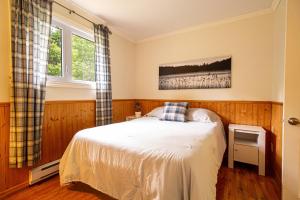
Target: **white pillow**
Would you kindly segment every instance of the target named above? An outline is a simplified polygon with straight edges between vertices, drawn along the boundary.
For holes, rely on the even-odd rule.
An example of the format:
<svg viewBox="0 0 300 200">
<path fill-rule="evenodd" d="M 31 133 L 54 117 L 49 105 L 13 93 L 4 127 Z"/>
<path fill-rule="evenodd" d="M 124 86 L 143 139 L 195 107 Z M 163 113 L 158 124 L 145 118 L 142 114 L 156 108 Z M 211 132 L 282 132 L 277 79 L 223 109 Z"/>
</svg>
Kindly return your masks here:
<svg viewBox="0 0 300 200">
<path fill-rule="evenodd" d="M 220 120 L 220 117 L 215 113 L 214 112 L 207 109 L 199 108 L 189 108 L 187 111 L 187 120 L 190 121 L 195 121 L 207 123 L 216 122 Z"/>
<path fill-rule="evenodd" d="M 154 117 L 161 118 L 163 114 L 164 107 L 162 106 L 163 107 L 158 107 L 154 109 L 145 115 L 148 117 Z"/>
</svg>

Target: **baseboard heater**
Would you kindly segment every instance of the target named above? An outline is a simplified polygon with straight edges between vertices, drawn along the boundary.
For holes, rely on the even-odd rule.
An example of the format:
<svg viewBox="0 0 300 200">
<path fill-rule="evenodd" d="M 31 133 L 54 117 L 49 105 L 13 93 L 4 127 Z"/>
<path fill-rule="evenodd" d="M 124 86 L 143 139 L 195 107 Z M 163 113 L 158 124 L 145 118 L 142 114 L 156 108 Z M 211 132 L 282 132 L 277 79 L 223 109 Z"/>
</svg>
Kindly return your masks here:
<svg viewBox="0 0 300 200">
<path fill-rule="evenodd" d="M 34 184 L 38 182 L 54 175 L 58 174 L 59 170 L 59 161 L 61 160 L 56 160 L 51 162 L 50 162 L 38 167 L 31 170 L 30 169 L 29 176 L 29 185 L 30 185 Z"/>
</svg>

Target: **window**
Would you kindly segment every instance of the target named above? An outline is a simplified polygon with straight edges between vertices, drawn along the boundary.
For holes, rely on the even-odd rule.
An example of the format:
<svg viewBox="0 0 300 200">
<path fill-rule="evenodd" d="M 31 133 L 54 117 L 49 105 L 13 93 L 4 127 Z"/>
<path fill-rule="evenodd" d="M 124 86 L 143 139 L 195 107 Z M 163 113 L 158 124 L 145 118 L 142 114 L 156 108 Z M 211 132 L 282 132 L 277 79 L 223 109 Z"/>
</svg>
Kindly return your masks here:
<svg viewBox="0 0 300 200">
<path fill-rule="evenodd" d="M 86 83 L 95 81 L 95 65 L 94 52 L 95 46 L 92 34 L 90 34 L 74 28 L 73 27 L 59 22 L 53 19 L 51 30 L 49 51 L 48 74 L 48 80 L 57 81 L 69 82 L 76 83 Z"/>
<path fill-rule="evenodd" d="M 58 77 L 62 76 L 62 31 L 61 29 L 54 26 L 52 28 L 51 26 L 50 44 L 49 55 L 48 74 L 48 75 L 53 76 L 58 76 Z"/>
<path fill-rule="evenodd" d="M 94 42 L 91 41 L 79 36 L 73 33 L 72 38 L 72 77 L 74 80 L 95 81 L 95 69 L 94 50 Z"/>
</svg>

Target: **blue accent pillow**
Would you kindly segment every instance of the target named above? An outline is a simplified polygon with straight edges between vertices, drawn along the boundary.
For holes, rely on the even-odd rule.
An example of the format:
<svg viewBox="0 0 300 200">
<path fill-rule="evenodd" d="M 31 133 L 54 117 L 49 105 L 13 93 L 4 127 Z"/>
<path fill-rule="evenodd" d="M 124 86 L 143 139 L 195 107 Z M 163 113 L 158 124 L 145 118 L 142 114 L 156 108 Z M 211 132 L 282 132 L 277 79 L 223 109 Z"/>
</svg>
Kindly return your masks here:
<svg viewBox="0 0 300 200">
<path fill-rule="evenodd" d="M 186 113 L 188 106 L 188 102 L 165 102 L 164 105 L 163 116 L 162 114 L 161 120 L 170 121 L 174 121 L 185 122 L 186 120 Z"/>
</svg>

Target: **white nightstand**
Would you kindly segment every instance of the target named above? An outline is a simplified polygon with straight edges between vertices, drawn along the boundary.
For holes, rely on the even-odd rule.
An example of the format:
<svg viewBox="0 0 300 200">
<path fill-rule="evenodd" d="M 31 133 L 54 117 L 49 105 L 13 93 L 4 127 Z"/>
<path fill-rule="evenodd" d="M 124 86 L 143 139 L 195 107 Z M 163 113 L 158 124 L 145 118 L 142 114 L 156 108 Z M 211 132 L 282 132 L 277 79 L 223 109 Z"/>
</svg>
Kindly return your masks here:
<svg viewBox="0 0 300 200">
<path fill-rule="evenodd" d="M 126 121 L 128 121 L 140 118 L 141 117 L 137 117 L 134 115 L 130 115 L 132 116 L 126 116 Z"/>
<path fill-rule="evenodd" d="M 234 161 L 237 161 L 251 164 L 259 166 L 259 175 L 265 176 L 265 137 L 266 131 L 262 127 L 245 125 L 229 124 L 229 136 L 228 159 L 228 164 L 229 168 L 234 168 Z"/>
</svg>

